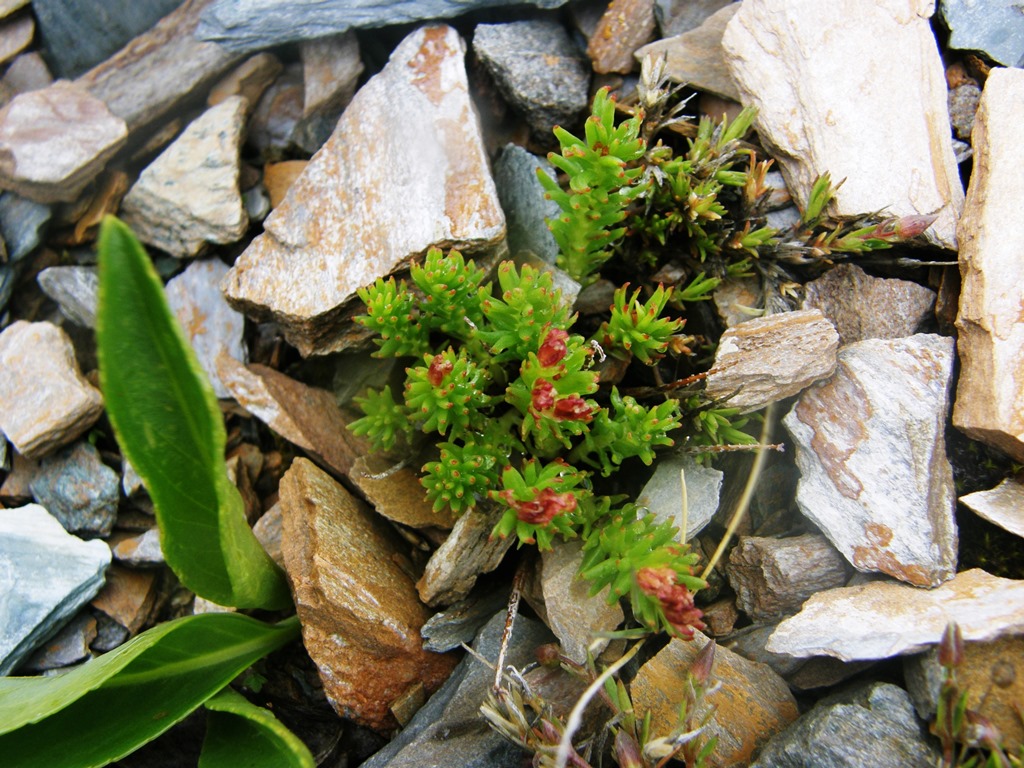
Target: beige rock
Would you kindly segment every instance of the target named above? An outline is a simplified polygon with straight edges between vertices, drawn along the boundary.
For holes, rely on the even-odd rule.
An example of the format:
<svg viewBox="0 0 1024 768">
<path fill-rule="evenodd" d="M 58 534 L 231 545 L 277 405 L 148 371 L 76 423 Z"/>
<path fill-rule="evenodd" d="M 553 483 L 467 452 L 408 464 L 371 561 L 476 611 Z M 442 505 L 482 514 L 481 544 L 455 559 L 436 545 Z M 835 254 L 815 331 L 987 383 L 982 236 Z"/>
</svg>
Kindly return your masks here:
<svg viewBox="0 0 1024 768">
<path fill-rule="evenodd" d="M 302 160 L 293 160 L 276 163 L 268 163 L 264 168 L 264 182 L 269 196 L 271 209 L 277 208 L 284 199 L 292 186 L 305 170 L 310 162 Z"/>
<path fill-rule="evenodd" d="M 105 104 L 80 87 L 67 81 L 58 81 L 46 88 L 18 95 L 0 112 L 0 186 L 41 203 L 68 202 L 75 200 L 83 189 L 103 168 L 106 163 L 124 143 L 127 136 L 126 123 L 109 111 Z"/>
<path fill-rule="evenodd" d="M 965 211 L 959 227 L 962 285 L 957 323 L 961 370 L 952 422 L 971 437 L 999 448 L 1019 462 L 1024 461 L 1024 323 L 1022 319 L 1021 288 L 1024 283 L 1024 257 L 1017 245 L 1024 233 L 1018 202 L 1022 193 L 1020 175 L 1013 170 L 1024 160 L 1024 129 L 1021 122 L 1021 101 L 1024 96 L 1024 73 L 1020 69 L 993 69 L 984 89 L 973 132 L 974 164 Z"/>
<path fill-rule="evenodd" d="M 259 518 L 253 527 L 253 532 L 260 543 L 274 561 L 283 568 L 285 567 L 284 557 L 282 548 L 283 528 L 283 517 L 280 504 L 276 503 Z"/>
<path fill-rule="evenodd" d="M 784 680 L 767 665 L 748 660 L 719 645 L 715 650 L 713 678 L 722 688 L 706 697 L 697 713 L 704 713 L 710 707 L 716 708 L 705 735 L 718 737 L 718 743 L 707 764 L 715 768 L 749 765 L 754 751 L 798 717 L 797 705 Z M 632 700 L 637 714 L 651 711 L 652 737 L 667 737 L 678 722 L 679 706 L 686 695 L 688 669 L 700 651 L 711 640 L 697 631 L 692 641 L 675 639 L 641 668 L 631 686 Z"/>
<path fill-rule="evenodd" d="M 634 52 L 651 39 L 655 31 L 654 0 L 612 0 L 589 40 L 587 52 L 593 63 L 593 70 L 598 73 L 630 73 L 635 67 Z"/>
<path fill-rule="evenodd" d="M 10 462 L 10 469 L 0 489 L 0 502 L 4 507 L 13 508 L 32 502 L 34 498 L 30 486 L 32 480 L 38 470 L 38 462 L 27 458 L 15 451 Z"/>
<path fill-rule="evenodd" d="M 32 41 L 35 31 L 35 24 L 33 18 L 29 13 L 9 20 L 4 20 L 0 27 L 0 64 L 6 63 L 27 47 Z"/>
<path fill-rule="evenodd" d="M 179 258 L 194 258 L 208 243 L 221 244 L 235 242 L 245 233 L 248 223 L 239 188 L 239 156 L 246 111 L 246 100 L 236 95 L 209 109 L 189 125 L 175 141 L 144 170 L 123 201 L 123 219 L 142 241 Z"/>
<path fill-rule="evenodd" d="M 123 119 L 132 134 L 143 133 L 151 126 L 161 123 L 187 99 L 201 93 L 241 59 L 240 55 L 214 43 L 197 41 L 193 36 L 200 13 L 212 0 L 186 0 L 177 9 L 163 18 L 152 29 L 136 38 L 116 54 L 79 77 L 76 82 L 106 104 L 112 113 Z"/>
<path fill-rule="evenodd" d="M 95 423 L 104 410 L 101 394 L 85 380 L 78 367 L 71 341 L 62 329 L 48 322 L 15 321 L 0 333 L 0 429 L 20 453 L 31 459 L 38 459 L 77 438 Z"/>
<path fill-rule="evenodd" d="M 719 316 L 728 328 L 758 317 L 762 316 L 763 312 L 764 295 L 760 285 L 760 280 L 756 278 L 740 278 L 738 279 L 726 279 L 713 291 L 712 298 Z"/>
<path fill-rule="evenodd" d="M 414 528 L 452 528 L 456 519 L 450 508 L 446 507 L 438 512 L 434 512 L 432 504 L 427 499 L 424 487 L 419 481 L 418 471 L 412 467 L 397 464 L 394 460 L 375 454 L 356 459 L 349 477 L 358 490 L 374 507 L 378 513 L 392 521 Z"/>
<path fill-rule="evenodd" d="M 155 603 L 157 591 L 156 586 L 157 572 L 131 569 L 115 564 L 109 567 L 106 572 L 106 583 L 97 596 L 91 601 L 91 605 L 101 611 L 127 629 L 131 635 L 137 634 L 146 622 Z"/>
<path fill-rule="evenodd" d="M 831 375 L 835 368 L 838 337 L 834 325 L 815 310 L 775 314 L 750 320 L 730 328 L 723 333 L 707 383 L 706 392 L 711 399 L 728 398 L 726 405 L 749 412 L 798 393 L 816 381 Z"/>
<path fill-rule="evenodd" d="M 504 219 L 490 174 L 475 114 L 470 102 L 463 59 L 464 44 L 452 28 L 437 25 L 413 31 L 395 50 L 387 66 L 357 93 L 334 133 L 265 223 L 265 230 L 239 258 L 223 286 L 229 301 L 250 315 L 279 321 L 287 339 L 304 355 L 340 350 L 336 320 L 356 290 L 404 265 L 432 245 L 453 246 L 469 252 L 498 244 L 504 235 Z"/>
<path fill-rule="evenodd" d="M 646 56 L 665 57 L 665 73 L 673 82 L 691 85 L 697 89 L 707 91 L 734 101 L 740 101 L 741 95 L 733 81 L 722 45 L 722 38 L 727 24 L 739 8 L 739 4 L 732 3 L 715 12 L 698 27 L 679 35 L 654 42 L 635 51 L 637 59 L 642 61 Z"/>
<path fill-rule="evenodd" d="M 466 597 L 470 592 L 481 574 L 495 570 L 514 541 L 514 537 L 500 538 L 490 536 L 502 513 L 501 509 L 482 510 L 479 506 L 463 514 L 459 519 L 443 544 L 432 555 L 417 586 L 421 600 L 429 606 L 450 605 Z"/>
<path fill-rule="evenodd" d="M 456 657 L 423 651 L 419 630 L 430 614 L 418 600 L 412 580 L 397 562 L 402 550 L 394 536 L 372 512 L 308 460 L 297 459 L 281 481 L 280 501 L 284 522 L 283 551 L 288 574 L 293 586 L 306 649 L 318 667 L 328 699 L 339 714 L 382 732 L 398 725 L 389 707 L 420 683 L 429 694 L 438 688 L 455 666 Z"/>
<path fill-rule="evenodd" d="M 282 64 L 278 58 L 269 53 L 260 53 L 247 59 L 230 72 L 213 87 L 207 97 L 208 106 L 215 106 L 235 95 L 244 97 L 250 107 L 258 103 L 261 96 L 282 70 Z"/>
<path fill-rule="evenodd" d="M 29 4 L 30 0 L 0 0 L 0 18 L 5 18 L 11 14 Z"/>
<path fill-rule="evenodd" d="M 0 82 L 9 87 L 16 93 L 22 93 L 34 90 L 39 90 L 52 84 L 53 78 L 46 63 L 38 52 L 33 51 L 19 55 L 9 66 Z"/>
<path fill-rule="evenodd" d="M 966 641 L 987 641 L 1002 637 L 1024 634 L 1024 582 L 992 576 L 980 568 L 960 573 L 937 588 L 924 590 L 896 581 L 882 580 L 826 591 L 813 596 L 805 603 L 800 613 L 781 622 L 766 645 L 768 651 L 800 657 L 826 655 L 849 661 L 887 658 L 917 652 L 938 644 L 947 623 L 956 620 Z"/>
<path fill-rule="evenodd" d="M 354 29 L 342 35 L 305 41 L 298 45 L 303 66 L 304 101 L 303 110 L 305 118 L 328 113 L 338 113 L 350 102 L 355 92 L 358 80 L 364 68 L 361 60 L 359 46 Z"/>
<path fill-rule="evenodd" d="M 319 464 L 337 475 L 349 475 L 355 459 L 369 453 L 369 443 L 351 434 L 347 427 L 351 420 L 341 410 L 330 392 L 308 386 L 266 366 L 254 364 L 247 367 L 227 354 L 221 354 L 217 361 L 218 376 L 239 404 L 283 437 L 304 450 Z"/>
<path fill-rule="evenodd" d="M 733 78 L 744 103 L 758 107 L 757 130 L 769 153 L 777 159 L 793 197 L 805 204 L 815 178 L 828 170 L 834 182 L 846 179 L 835 199 L 834 214 L 859 215 L 883 209 L 893 215 L 938 214 L 926 235 L 932 242 L 950 249 L 956 249 L 956 221 L 963 204 L 963 194 L 950 137 L 944 71 L 929 19 L 934 10 L 934 0 L 842 0 L 831 4 L 812 0 L 746 0 L 729 23 L 722 39 Z"/>
<path fill-rule="evenodd" d="M 959 501 L 984 519 L 1020 537 L 1024 537 L 1024 482 L 1017 478 L 1007 478 L 992 490 L 976 492 L 960 497 Z"/>
</svg>

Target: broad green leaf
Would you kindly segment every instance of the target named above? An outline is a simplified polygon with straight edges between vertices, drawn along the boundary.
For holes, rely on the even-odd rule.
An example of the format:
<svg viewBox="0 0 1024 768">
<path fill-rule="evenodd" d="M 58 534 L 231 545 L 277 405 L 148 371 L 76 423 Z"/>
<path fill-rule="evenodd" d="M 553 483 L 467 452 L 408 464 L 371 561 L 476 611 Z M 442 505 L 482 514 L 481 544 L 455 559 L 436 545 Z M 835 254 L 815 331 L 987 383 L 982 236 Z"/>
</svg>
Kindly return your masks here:
<svg viewBox="0 0 1024 768">
<path fill-rule="evenodd" d="M 214 603 L 242 608 L 282 609 L 292 604 L 284 575 L 260 545 L 245 520 L 242 498 L 227 477 L 224 461 L 225 431 L 214 392 L 167 304 L 161 282 L 141 245 L 124 224 L 112 217 L 104 219 L 99 238 L 99 300 L 97 330 L 100 376 L 107 410 L 122 451 L 140 475 L 154 502 L 165 560 L 186 587 Z"/>
<path fill-rule="evenodd" d="M 86 768 L 105 765 L 130 753 L 183 719 L 258 659 L 300 635 L 296 617 L 272 626 L 242 615 L 225 613 L 190 616 L 158 625 L 111 652 L 57 677 L 0 678 L 0 763 L 9 768 Z"/>
<path fill-rule="evenodd" d="M 207 719 L 207 731 L 198 768 L 315 768 L 315 762 L 307 747 L 268 710 L 253 704 L 230 688 L 226 688 L 205 703 L 205 707 L 211 711 Z"/>
</svg>

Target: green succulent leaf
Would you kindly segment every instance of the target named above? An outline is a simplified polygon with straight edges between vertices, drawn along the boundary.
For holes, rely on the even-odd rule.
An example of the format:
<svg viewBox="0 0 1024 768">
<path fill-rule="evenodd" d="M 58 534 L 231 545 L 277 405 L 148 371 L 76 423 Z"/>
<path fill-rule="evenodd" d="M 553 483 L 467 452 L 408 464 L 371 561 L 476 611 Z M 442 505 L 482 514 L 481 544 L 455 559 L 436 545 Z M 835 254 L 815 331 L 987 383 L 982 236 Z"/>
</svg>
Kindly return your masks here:
<svg viewBox="0 0 1024 768">
<path fill-rule="evenodd" d="M 223 418 L 211 386 L 167 304 L 161 282 L 141 245 L 123 223 L 110 216 L 102 224 L 99 241 L 99 306 L 97 316 L 97 338 L 100 375 L 107 411 L 122 451 L 143 480 L 153 500 L 166 562 L 186 587 L 217 604 L 245 608 L 282 609 L 292 605 L 289 587 L 282 571 L 266 553 L 247 524 L 240 494 L 228 478 L 224 462 L 225 436 Z"/>
</svg>

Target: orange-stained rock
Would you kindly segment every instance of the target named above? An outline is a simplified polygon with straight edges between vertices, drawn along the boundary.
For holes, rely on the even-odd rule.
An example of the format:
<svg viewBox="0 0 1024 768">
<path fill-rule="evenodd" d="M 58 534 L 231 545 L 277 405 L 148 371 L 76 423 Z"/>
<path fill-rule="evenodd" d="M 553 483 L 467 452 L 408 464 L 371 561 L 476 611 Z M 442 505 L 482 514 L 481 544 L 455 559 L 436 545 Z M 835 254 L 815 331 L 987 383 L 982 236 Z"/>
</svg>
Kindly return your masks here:
<svg viewBox="0 0 1024 768">
<path fill-rule="evenodd" d="M 310 162 L 303 160 L 290 160 L 277 163 L 268 163 L 264 168 L 264 175 L 263 180 L 269 196 L 271 209 L 277 208 L 284 199 L 291 187 L 304 171 Z"/>
<path fill-rule="evenodd" d="M 453 654 L 438 655 L 423 649 L 419 629 L 431 614 L 418 598 L 412 579 L 400 565 L 401 545 L 393 533 L 362 503 L 306 459 L 297 459 L 281 481 L 280 503 L 284 521 L 283 551 L 287 572 L 292 583 L 306 649 L 317 666 L 329 701 L 339 714 L 379 731 L 389 731 L 398 725 L 390 707 L 420 683 L 429 695 L 445 681 L 458 660 Z"/>
<path fill-rule="evenodd" d="M 708 764 L 715 768 L 749 765 L 754 751 L 798 717 L 798 708 L 786 682 L 766 664 L 750 661 L 719 645 L 715 650 L 713 678 L 722 685 L 719 690 L 707 696 L 697 712 L 704 712 L 710 706 L 717 707 L 706 736 L 718 736 L 718 743 Z M 676 728 L 679 710 L 687 684 L 687 671 L 699 652 L 711 640 L 697 631 L 692 641 L 675 639 L 642 667 L 633 682 L 631 691 L 633 703 L 638 716 L 650 710 L 652 737 L 666 737 Z"/>
<path fill-rule="evenodd" d="M 91 605 L 101 611 L 127 629 L 131 635 L 135 635 L 145 623 L 155 603 L 156 597 L 156 571 L 132 569 L 115 564 L 109 567 L 106 573 L 106 583 L 97 596 L 91 601 Z"/>
<path fill-rule="evenodd" d="M 463 41 L 450 26 L 432 26 L 415 30 L 395 49 L 387 66 L 356 94 L 331 136 L 265 223 L 263 231 L 239 258 L 222 286 L 230 302 L 253 317 L 278 321 L 287 339 L 304 355 L 328 353 L 345 347 L 339 327 L 344 308 L 358 289 L 402 267 L 434 245 L 470 251 L 491 248 L 503 240 L 506 224 L 490 173 L 477 118 L 469 98 Z"/>
<path fill-rule="evenodd" d="M 598 73 L 630 73 L 635 65 L 634 52 L 653 38 L 655 29 L 654 0 L 613 0 L 605 11 L 588 43 L 587 52 L 593 63 L 593 70 Z"/>
</svg>

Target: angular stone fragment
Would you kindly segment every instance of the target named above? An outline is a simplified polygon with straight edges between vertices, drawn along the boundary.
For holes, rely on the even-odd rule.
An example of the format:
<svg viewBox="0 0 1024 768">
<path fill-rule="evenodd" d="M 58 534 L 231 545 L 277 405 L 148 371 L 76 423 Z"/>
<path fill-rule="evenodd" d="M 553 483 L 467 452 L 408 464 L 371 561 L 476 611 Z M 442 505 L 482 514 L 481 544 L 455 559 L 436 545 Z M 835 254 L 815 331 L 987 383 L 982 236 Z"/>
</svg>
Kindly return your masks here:
<svg viewBox="0 0 1024 768">
<path fill-rule="evenodd" d="M 157 572 L 128 569 L 115 564 L 106 571 L 106 582 L 103 588 L 91 602 L 92 606 L 126 628 L 130 635 L 135 635 L 143 627 L 156 601 Z"/>
<path fill-rule="evenodd" d="M 514 256 L 523 251 L 531 251 L 543 260 L 553 264 L 559 253 L 559 248 L 545 220 L 557 217 L 560 209 L 557 203 L 544 197 L 545 193 L 537 177 L 538 169 L 554 179 L 556 175 L 554 169 L 547 160 L 536 156 L 516 144 L 507 144 L 495 163 L 494 177 L 498 195 L 507 220 L 509 251 Z"/>
<path fill-rule="evenodd" d="M 956 221 L 963 204 L 963 192 L 949 137 L 944 70 L 929 21 L 934 5 L 932 0 L 849 0 L 838 6 L 805 0 L 755 0 L 743 3 L 727 27 L 723 39 L 731 72 L 744 103 L 758 107 L 757 130 L 770 155 L 777 158 L 792 195 L 804 205 L 816 178 L 827 171 L 834 182 L 846 179 L 835 195 L 834 213 L 857 216 L 882 209 L 894 216 L 935 214 L 939 216 L 925 234 L 934 244 L 956 249 Z"/>
<path fill-rule="evenodd" d="M 63 315 L 76 324 L 85 328 L 94 328 L 98 298 L 98 276 L 95 267 L 71 266 L 56 266 L 43 269 L 37 276 L 37 282 L 45 294 L 58 304 Z"/>
<path fill-rule="evenodd" d="M 79 613 L 55 635 L 47 641 L 19 668 L 18 674 L 33 674 L 74 665 L 91 658 L 90 645 L 97 636 L 97 620 L 87 611 Z"/>
<path fill-rule="evenodd" d="M 844 585 L 852 572 L 846 562 L 825 537 L 819 534 L 805 534 L 800 536 L 781 539 L 751 536 L 741 537 L 730 555 L 727 570 L 729 582 L 737 594 L 737 605 L 756 622 L 771 622 L 796 612 L 807 598 L 820 591 Z"/>
<path fill-rule="evenodd" d="M 816 310 L 782 313 L 750 320 L 728 329 L 723 333 L 716 354 L 714 365 L 707 379 L 706 393 L 711 399 L 728 398 L 726 406 L 740 408 L 745 412 L 757 410 L 773 402 L 795 395 L 818 380 L 830 376 L 835 368 L 838 335 L 833 325 Z"/>
<path fill-rule="evenodd" d="M 741 95 L 733 81 L 722 45 L 722 39 L 726 26 L 738 9 L 740 4 L 730 3 L 719 9 L 695 28 L 645 46 L 636 51 L 636 58 L 641 61 L 648 56 L 665 57 L 665 73 L 674 82 L 688 84 L 697 89 L 710 92 L 734 101 L 740 101 Z"/>
<path fill-rule="evenodd" d="M 683 480 L 680 473 L 685 473 L 686 537 L 687 541 L 695 536 L 711 521 L 718 509 L 724 474 L 719 470 L 698 464 L 692 456 L 668 454 L 660 458 L 653 474 L 637 498 L 636 503 L 646 508 L 661 521 L 669 521 L 681 529 L 683 525 Z"/>
<path fill-rule="evenodd" d="M 826 655 L 845 660 L 880 659 L 917 652 L 938 644 L 948 621 L 957 621 L 965 640 L 985 641 L 1005 636 L 1024 634 L 1024 582 L 992 576 L 979 568 L 960 573 L 936 589 L 924 590 L 895 581 L 884 580 L 830 590 L 812 596 L 804 605 L 800 613 L 783 621 L 767 643 L 767 650 L 799 657 Z"/>
<path fill-rule="evenodd" d="M 522 113 L 536 136 L 549 142 L 554 126 L 573 126 L 587 108 L 590 72 L 586 59 L 572 41 L 563 25 L 554 20 L 541 19 L 501 24 L 480 24 L 474 30 L 473 49 L 495 81 L 504 98 Z"/>
<path fill-rule="evenodd" d="M 396 466 L 396 461 L 377 455 L 370 455 L 357 458 L 348 477 L 359 491 L 374 507 L 378 513 L 390 520 L 414 528 L 435 528 L 449 529 L 455 524 L 455 517 L 448 506 L 435 513 L 432 503 L 426 497 L 423 485 L 419 481 L 419 469 L 407 466 Z"/>
<path fill-rule="evenodd" d="M 0 18 L 5 18 L 29 4 L 30 0 L 0 0 Z"/>
<path fill-rule="evenodd" d="M 431 557 L 417 586 L 421 601 L 431 606 L 449 605 L 467 597 L 481 574 L 490 572 L 496 568 L 513 542 L 513 537 L 501 538 L 490 536 L 503 512 L 499 509 L 483 511 L 478 507 L 465 512 L 458 520 L 442 546 L 437 549 Z"/>
<path fill-rule="evenodd" d="M 707 765 L 718 768 L 748 764 L 756 749 L 798 717 L 797 705 L 784 680 L 766 665 L 746 659 L 721 646 L 717 646 L 712 674 L 714 678 L 722 687 L 705 698 L 697 712 L 705 712 L 710 707 L 716 708 L 706 733 L 707 737 L 717 736 L 719 742 Z M 631 686 L 633 704 L 638 712 L 651 711 L 652 737 L 668 737 L 678 720 L 679 706 L 686 694 L 687 672 L 699 652 L 711 640 L 697 631 L 692 641 L 674 640 L 641 668 Z"/>
<path fill-rule="evenodd" d="M 424 648 L 436 652 L 443 652 L 457 648 L 464 642 L 469 644 L 476 635 L 478 630 L 500 611 L 504 612 L 508 597 L 503 590 L 495 590 L 476 596 L 472 595 L 433 615 L 421 628 L 421 636 L 425 639 Z"/>
<path fill-rule="evenodd" d="M 102 413 L 103 405 L 100 393 L 86 381 L 79 371 L 70 339 L 62 329 L 49 323 L 17 321 L 0 333 L 0 429 L 21 454 L 29 458 L 38 458 L 75 439 L 95 423 Z"/>
<path fill-rule="evenodd" d="M 557 8 L 567 0 L 449 0 L 275 0 L 218 0 L 204 12 L 196 36 L 203 40 L 216 40 L 227 50 L 248 51 L 294 41 L 305 40 L 339 34 L 353 28 L 372 28 L 458 16 L 476 9 L 526 4 L 544 8 Z"/>
<path fill-rule="evenodd" d="M 662 38 L 674 37 L 698 27 L 715 12 L 730 4 L 733 0 L 655 0 L 655 17 L 662 34 Z"/>
<path fill-rule="evenodd" d="M 858 570 L 883 572 L 917 586 L 935 586 L 955 574 L 957 550 L 954 484 L 944 442 L 954 351 L 952 338 L 920 333 L 907 339 L 861 341 L 841 349 L 835 375 L 827 382 L 806 391 L 783 421 L 796 444 L 796 461 L 801 473 L 796 500 L 803 514 L 815 523 L 837 548 Z"/>
<path fill-rule="evenodd" d="M 339 714 L 377 730 L 390 730 L 397 724 L 388 707 L 417 683 L 431 693 L 438 688 L 455 666 L 455 656 L 439 655 L 423 650 L 419 630 L 430 614 L 418 599 L 411 579 L 398 563 L 402 551 L 393 534 L 367 508 L 309 461 L 297 459 L 281 481 L 280 501 L 284 522 L 283 552 L 288 573 L 293 586 L 306 649 L 318 667 L 328 699 Z"/>
<path fill-rule="evenodd" d="M 957 681 L 961 691 L 966 691 L 968 708 L 977 712 L 994 724 L 1004 739 L 1003 746 L 1007 752 L 1015 754 L 1024 741 L 1024 726 L 1018 713 L 1020 702 L 1024 701 L 1024 637 L 1007 637 L 984 643 L 965 643 L 963 660 L 956 670 Z M 937 649 L 931 649 L 923 653 L 906 659 L 904 663 L 904 673 L 909 693 L 919 716 L 928 721 L 934 720 L 943 677 L 943 670 L 938 661 Z"/>
<path fill-rule="evenodd" d="M 220 379 L 217 372 L 217 360 L 220 354 L 226 354 L 242 363 L 246 361 L 247 354 L 243 338 L 244 317 L 228 305 L 218 288 L 229 268 L 217 258 L 191 263 L 188 268 L 167 283 L 166 292 L 168 302 L 208 377 L 218 398 L 228 398 L 232 393 Z"/>
<path fill-rule="evenodd" d="M 795 768 L 804 766 L 818 768 L 930 768 L 938 763 L 938 749 L 917 720 L 908 694 L 902 689 L 888 683 L 872 683 L 828 697 L 820 702 L 798 721 L 768 742 L 750 768 Z"/>
<path fill-rule="evenodd" d="M 1016 245 L 1024 235 L 1024 227 L 1017 203 L 1024 191 L 1020 175 L 1013 169 L 1024 161 L 1024 71 L 1017 69 L 995 69 L 990 73 L 981 100 L 973 136 L 975 157 L 968 199 L 958 232 L 961 241 L 960 262 L 962 285 L 957 326 L 961 369 L 953 418 L 954 425 L 973 438 L 1003 450 L 1017 462 L 1024 461 L 1024 325 L 1022 321 L 1021 288 L 1024 283 L 1024 257 Z"/>
<path fill-rule="evenodd" d="M 35 500 L 59 520 L 67 531 L 91 537 L 109 535 L 116 520 L 120 485 L 117 473 L 102 463 L 99 452 L 93 445 L 85 441 L 79 442 L 42 459 L 30 482 L 30 486 Z"/>
<path fill-rule="evenodd" d="M 84 87 L 95 97 L 105 102 L 111 112 L 124 120 L 133 136 L 142 133 L 150 126 L 159 124 L 185 100 L 203 91 L 239 60 L 240 56 L 218 45 L 197 40 L 193 36 L 200 12 L 211 0 L 185 0 L 179 7 L 165 17 L 150 30 L 140 35 L 119 51 L 78 78 L 75 82 Z"/>
<path fill-rule="evenodd" d="M 27 47 L 31 42 L 35 32 L 35 24 L 31 15 L 27 14 L 9 20 L 4 20 L 0 26 L 0 64 L 6 63 Z"/>
<path fill-rule="evenodd" d="M 150 568 L 162 566 L 165 561 L 160 542 L 160 534 L 159 529 L 154 527 L 140 534 L 120 539 L 112 548 L 112 555 L 118 563 L 133 568 Z"/>
<path fill-rule="evenodd" d="M 806 284 L 802 309 L 818 309 L 836 326 L 841 346 L 869 338 L 890 339 L 912 336 L 933 314 L 936 293 L 912 281 L 872 277 L 855 264 L 839 264 L 817 279 Z"/>
<path fill-rule="evenodd" d="M 330 136 L 342 111 L 351 101 L 364 68 L 361 58 L 359 45 L 354 30 L 341 35 L 302 42 L 299 47 L 303 70 L 303 113 L 295 132 L 296 143 L 310 153 L 315 152 Z"/>
<path fill-rule="evenodd" d="M 504 237 L 504 219 L 488 167 L 476 117 L 470 102 L 463 58 L 464 44 L 451 27 L 425 27 L 412 33 L 396 48 L 387 66 L 358 92 L 331 137 L 265 223 L 264 231 L 237 260 L 223 287 L 231 304 L 258 318 L 275 318 L 287 338 L 303 355 L 336 351 L 344 343 L 337 338 L 337 321 L 343 307 L 364 286 L 402 266 L 435 244 L 471 251 L 495 245 Z"/>
<path fill-rule="evenodd" d="M 229 355 L 223 354 L 218 359 L 218 375 L 239 404 L 281 436 L 303 449 L 320 465 L 339 475 L 349 474 L 356 459 L 369 452 L 369 444 L 353 435 L 347 427 L 351 420 L 341 410 L 330 392 L 303 384 L 273 369 L 257 364 L 246 367 Z"/>
<path fill-rule="evenodd" d="M 104 581 L 104 573 L 111 560 L 108 545 L 98 540 L 85 542 L 67 533 L 58 521 L 40 506 L 35 504 L 13 509 L 0 509 L 0 593 L 5 597 L 0 603 L 0 676 L 9 674 L 34 648 L 47 639 L 99 591 Z"/>
<path fill-rule="evenodd" d="M 950 90 L 947 99 L 950 116 L 950 121 L 953 128 L 954 135 L 959 139 L 970 141 L 976 114 L 981 95 L 981 89 L 973 83 L 966 83 Z"/>
<path fill-rule="evenodd" d="M 984 519 L 1024 539 L 1024 482 L 1015 478 L 1007 478 L 992 490 L 976 492 L 960 497 L 959 501 Z"/>
<path fill-rule="evenodd" d="M 72 202 L 127 139 L 125 122 L 112 113 L 105 104 L 80 86 L 59 80 L 47 88 L 18 95 L 0 113 L 0 186 L 39 203 Z"/>
<path fill-rule="evenodd" d="M 236 95 L 211 108 L 190 124 L 174 143 L 144 170 L 123 201 L 123 219 L 142 241 L 179 258 L 195 257 L 208 243 L 230 243 L 239 239 L 248 226 L 239 188 L 239 153 L 246 113 L 246 100 Z"/>
<path fill-rule="evenodd" d="M 53 78 L 44 60 L 38 53 L 33 51 L 19 55 L 8 67 L 2 78 L 2 84 L 10 87 L 14 93 L 22 93 L 34 90 L 39 90 L 52 84 Z"/>
<path fill-rule="evenodd" d="M 283 67 L 279 59 L 270 53 L 259 53 L 247 59 L 226 75 L 211 89 L 207 97 L 208 106 L 215 106 L 233 96 L 243 96 L 251 106 L 257 104 L 262 95 L 280 73 Z"/>
<path fill-rule="evenodd" d="M 655 31 L 654 0 L 612 0 L 589 40 L 587 52 L 592 61 L 594 71 L 598 73 L 630 73 L 635 65 L 633 54 L 638 48 L 651 40 Z"/>
<path fill-rule="evenodd" d="M 6 244 L 8 255 L 11 261 L 19 261 L 32 252 L 41 243 L 43 232 L 53 215 L 51 206 L 35 202 L 19 195 L 8 192 L 0 195 L 0 231 Z"/>
<path fill-rule="evenodd" d="M 950 48 L 971 51 L 979 50 L 984 52 L 993 60 L 1007 67 L 1024 67 L 1024 21 L 1019 6 L 1012 0 L 991 0 L 982 4 L 968 0 L 940 0 L 939 5 L 941 14 L 951 32 L 948 44 Z"/>
</svg>

